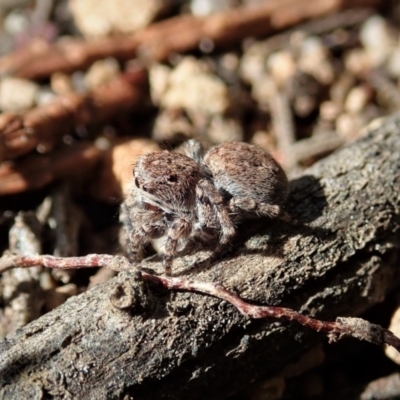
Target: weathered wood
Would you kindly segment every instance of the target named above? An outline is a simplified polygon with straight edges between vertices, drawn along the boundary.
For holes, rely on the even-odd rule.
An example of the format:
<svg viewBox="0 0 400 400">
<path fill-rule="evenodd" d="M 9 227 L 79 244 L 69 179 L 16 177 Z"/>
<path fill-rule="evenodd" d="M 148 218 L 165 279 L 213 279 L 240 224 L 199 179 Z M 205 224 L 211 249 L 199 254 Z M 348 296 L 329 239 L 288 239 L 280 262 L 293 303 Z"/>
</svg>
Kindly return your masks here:
<svg viewBox="0 0 400 400">
<path fill-rule="evenodd" d="M 14 336 L 0 343 L 0 385 L 2 398 L 41 398 L 45 396 L 57 398 L 102 399 L 126 398 L 145 399 L 222 398 L 255 379 L 274 373 L 317 341 L 319 336 L 296 324 L 272 320 L 252 321 L 241 316 L 234 307 L 220 300 L 199 294 L 170 292 L 144 283 L 133 273 L 122 273 L 112 280 L 68 300 L 65 304 L 23 328 Z M 173 270 L 176 275 L 185 274 L 196 280 L 219 282 L 245 299 L 259 303 L 288 306 L 307 314 L 332 320 L 339 315 L 356 315 L 383 299 L 388 291 L 400 282 L 398 245 L 400 220 L 400 113 L 382 121 L 355 143 L 317 164 L 293 182 L 287 210 L 294 222 L 254 220 L 241 225 L 240 235 L 231 252 L 218 260 L 212 260 L 210 252 L 204 251 L 176 259 Z M 162 272 L 162 266 L 158 259 L 147 259 L 143 267 Z"/>
</svg>

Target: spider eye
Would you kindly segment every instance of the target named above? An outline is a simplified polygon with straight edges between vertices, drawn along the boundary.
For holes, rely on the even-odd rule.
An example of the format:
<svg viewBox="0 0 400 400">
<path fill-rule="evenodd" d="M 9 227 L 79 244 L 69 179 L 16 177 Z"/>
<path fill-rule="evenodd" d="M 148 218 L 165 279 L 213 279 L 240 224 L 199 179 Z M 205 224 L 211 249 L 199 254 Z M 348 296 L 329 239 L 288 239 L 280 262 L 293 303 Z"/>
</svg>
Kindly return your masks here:
<svg viewBox="0 0 400 400">
<path fill-rule="evenodd" d="M 137 179 L 136 177 L 134 182 L 136 187 L 139 188 L 139 184 L 138 177 Z"/>
<path fill-rule="evenodd" d="M 146 185 L 142 185 L 141 189 L 146 192 L 148 191 L 148 189 Z"/>
<path fill-rule="evenodd" d="M 167 177 L 167 181 L 173 183 L 177 182 L 177 176 L 175 175 L 170 175 L 168 176 Z"/>
</svg>

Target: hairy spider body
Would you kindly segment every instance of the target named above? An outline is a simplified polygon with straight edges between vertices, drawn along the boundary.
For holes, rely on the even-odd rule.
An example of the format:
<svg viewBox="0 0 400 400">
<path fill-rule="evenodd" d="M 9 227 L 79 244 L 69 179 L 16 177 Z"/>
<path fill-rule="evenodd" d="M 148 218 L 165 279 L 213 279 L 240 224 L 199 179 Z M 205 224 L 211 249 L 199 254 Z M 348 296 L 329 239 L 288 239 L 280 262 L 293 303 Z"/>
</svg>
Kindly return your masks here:
<svg viewBox="0 0 400 400">
<path fill-rule="evenodd" d="M 188 155 L 167 151 L 161 151 L 145 155 L 139 158 L 134 170 L 134 182 L 121 207 L 120 219 L 123 225 L 126 249 L 131 257 L 138 258 L 144 245 L 153 239 L 166 236 L 166 241 L 163 261 L 166 272 L 170 276 L 172 262 L 180 241 L 185 241 L 189 239 L 207 241 L 213 238 L 218 238 L 218 246 L 226 245 L 235 234 L 235 223 L 244 218 L 255 216 L 268 216 L 272 218 L 279 216 L 288 192 L 288 183 L 285 173 L 276 161 L 267 153 L 253 145 L 235 142 L 222 144 L 211 148 L 203 157 L 200 145 L 194 141 L 189 141 L 187 148 Z"/>
</svg>

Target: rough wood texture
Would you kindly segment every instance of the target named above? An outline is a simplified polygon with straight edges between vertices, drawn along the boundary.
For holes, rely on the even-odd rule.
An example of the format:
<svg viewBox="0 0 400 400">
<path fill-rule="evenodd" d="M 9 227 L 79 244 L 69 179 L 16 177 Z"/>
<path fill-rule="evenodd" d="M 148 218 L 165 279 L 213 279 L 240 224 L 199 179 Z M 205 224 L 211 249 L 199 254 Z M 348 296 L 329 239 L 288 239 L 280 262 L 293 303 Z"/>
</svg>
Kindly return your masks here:
<svg viewBox="0 0 400 400">
<path fill-rule="evenodd" d="M 198 294 L 169 292 L 141 282 L 134 271 L 130 274 L 125 273 L 78 296 L 69 299 L 65 304 L 22 329 L 14 336 L 0 343 L 0 377 L 2 398 L 30 398 L 129 399 L 181 399 L 222 398 L 256 378 L 272 374 L 318 340 L 319 336 L 296 324 L 271 320 L 252 321 L 243 317 L 231 306 L 217 299 Z M 176 275 L 186 274 L 197 280 L 220 282 L 223 286 L 240 294 L 242 298 L 259 303 L 288 306 L 305 313 L 332 320 L 339 315 L 356 315 L 384 298 L 387 292 L 400 282 L 398 259 L 400 194 L 400 113 L 384 120 L 357 142 L 319 163 L 294 182 L 287 210 L 295 222 L 256 220 L 248 222 L 240 229 L 241 235 L 231 253 L 218 260 L 212 260 L 209 252 L 204 251 L 175 260 L 173 270 Z M 157 257 L 144 262 L 144 267 L 161 272 L 163 268 Z"/>
</svg>

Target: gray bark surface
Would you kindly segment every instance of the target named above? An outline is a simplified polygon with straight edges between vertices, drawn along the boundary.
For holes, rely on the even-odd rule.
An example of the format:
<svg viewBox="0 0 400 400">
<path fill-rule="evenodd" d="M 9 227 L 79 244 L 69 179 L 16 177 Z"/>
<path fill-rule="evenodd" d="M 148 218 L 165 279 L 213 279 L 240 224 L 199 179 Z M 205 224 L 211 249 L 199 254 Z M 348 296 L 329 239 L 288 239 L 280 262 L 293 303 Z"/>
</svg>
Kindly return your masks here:
<svg viewBox="0 0 400 400">
<path fill-rule="evenodd" d="M 202 399 L 223 398 L 251 381 L 275 373 L 323 337 L 293 322 L 270 320 L 251 320 L 242 316 L 233 306 L 215 298 L 195 293 L 171 292 L 140 281 L 138 274 L 133 271 L 119 276 L 70 299 L 66 303 L 35 321 L 0 343 L 0 397 L 7 399 L 31 398 L 86 399 Z M 175 259 L 173 269 L 174 276 L 186 276 L 196 280 L 218 282 L 250 302 L 290 307 L 321 319 L 333 320 L 338 316 L 356 316 L 372 305 L 383 300 L 388 292 L 400 282 L 399 262 L 400 160 L 400 113 L 383 120 L 356 142 L 315 165 L 294 182 L 286 210 L 293 220 L 288 222 L 263 219 L 247 221 L 239 227 L 239 236 L 228 254 L 216 259 L 206 250 Z M 162 272 L 160 260 L 155 256 L 143 263 L 145 269 Z M 121 299 L 124 308 L 116 307 L 118 297 L 130 298 L 127 304 Z"/>
</svg>

